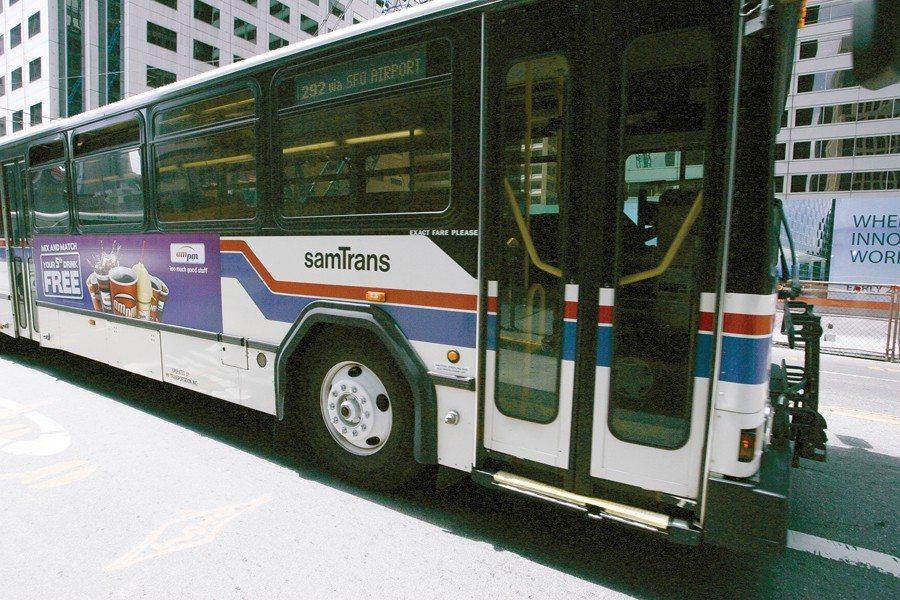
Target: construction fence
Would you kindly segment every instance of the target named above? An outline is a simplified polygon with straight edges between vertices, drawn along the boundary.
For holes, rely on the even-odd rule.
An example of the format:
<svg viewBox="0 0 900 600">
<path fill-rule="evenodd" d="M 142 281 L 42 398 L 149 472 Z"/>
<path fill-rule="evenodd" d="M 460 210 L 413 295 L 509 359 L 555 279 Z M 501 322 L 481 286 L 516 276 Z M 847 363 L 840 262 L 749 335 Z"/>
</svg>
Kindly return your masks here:
<svg viewBox="0 0 900 600">
<path fill-rule="evenodd" d="M 900 360 L 900 285 L 885 285 L 838 282 L 804 281 L 802 285 L 802 296 L 796 299 L 812 304 L 816 313 L 822 317 L 823 337 L 820 345 L 823 352 L 844 353 L 892 361 Z M 783 304 L 780 300 L 776 317 L 774 339 L 776 343 L 787 345 L 787 335 L 780 332 L 783 315 Z"/>
</svg>

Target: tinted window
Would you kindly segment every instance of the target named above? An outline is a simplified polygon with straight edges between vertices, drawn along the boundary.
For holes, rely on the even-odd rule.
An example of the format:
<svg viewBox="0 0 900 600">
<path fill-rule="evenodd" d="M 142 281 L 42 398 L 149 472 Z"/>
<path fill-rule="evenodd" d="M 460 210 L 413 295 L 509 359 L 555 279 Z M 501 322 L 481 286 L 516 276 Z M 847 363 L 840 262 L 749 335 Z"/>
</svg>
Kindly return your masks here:
<svg viewBox="0 0 900 600">
<path fill-rule="evenodd" d="M 29 174 L 30 192 L 33 214 L 33 223 L 35 228 L 41 230 L 63 231 L 67 229 L 68 221 L 68 203 L 66 170 L 64 164 L 59 164 L 30 170 Z"/>
<path fill-rule="evenodd" d="M 220 21 L 220 13 L 219 9 L 200 0 L 194 0 L 194 17 L 217 28 L 219 27 Z"/>
<path fill-rule="evenodd" d="M 139 223 L 143 221 L 144 210 L 141 159 L 140 151 L 136 148 L 103 153 L 75 161 L 74 165 L 76 210 L 79 223 L 86 225 L 99 224 Z"/>
<path fill-rule="evenodd" d="M 220 122 L 253 116 L 255 111 L 255 100 L 252 90 L 246 88 L 229 93 L 171 109 L 157 114 L 154 120 L 157 135 L 167 134 L 210 125 Z"/>
<path fill-rule="evenodd" d="M 806 159 L 810 158 L 810 154 L 811 144 L 808 140 L 803 142 L 795 142 L 793 145 L 793 159 Z"/>
<path fill-rule="evenodd" d="M 173 51 L 177 51 L 177 33 L 174 31 L 151 22 L 147 22 L 147 42 L 164 48 Z"/>
<path fill-rule="evenodd" d="M 451 90 L 448 84 L 421 90 L 395 94 L 389 97 L 362 101 L 340 107 L 329 106 L 281 119 L 279 129 L 282 133 L 283 202 L 282 213 L 285 217 L 352 215 L 444 211 L 450 202 L 450 156 Z"/>
<path fill-rule="evenodd" d="M 74 155 L 78 157 L 89 153 L 124 145 L 138 144 L 140 140 L 140 122 L 132 116 L 112 123 L 107 122 L 101 126 L 77 131 L 73 142 Z"/>
<path fill-rule="evenodd" d="M 251 125 L 211 134 L 185 136 L 175 141 L 157 143 L 155 147 L 157 176 L 157 201 L 160 220 L 166 222 L 245 219 L 255 217 L 257 205 L 255 128 Z"/>
</svg>

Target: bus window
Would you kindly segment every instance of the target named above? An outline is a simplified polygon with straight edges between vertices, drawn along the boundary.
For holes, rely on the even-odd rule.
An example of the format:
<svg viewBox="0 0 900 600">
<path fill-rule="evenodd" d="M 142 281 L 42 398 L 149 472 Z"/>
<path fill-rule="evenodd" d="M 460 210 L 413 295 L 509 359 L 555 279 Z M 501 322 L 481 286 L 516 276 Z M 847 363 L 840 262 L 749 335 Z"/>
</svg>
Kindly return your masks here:
<svg viewBox="0 0 900 600">
<path fill-rule="evenodd" d="M 78 222 L 83 225 L 100 224 L 142 223 L 144 218 L 144 203 L 140 151 L 136 148 L 109 152 L 74 161 L 74 178 L 76 206 Z"/>
<path fill-rule="evenodd" d="M 623 109 L 623 150 L 621 168 L 617 266 L 619 281 L 615 294 L 609 424 L 612 434 L 625 441 L 666 448 L 678 448 L 687 441 L 690 431 L 697 320 L 699 311 L 701 261 L 699 215 L 704 172 L 704 136 L 707 96 L 707 64 L 699 62 L 686 65 L 653 68 L 649 65 L 626 75 L 626 94 Z M 651 270 L 660 265 L 669 248 L 678 248 L 673 260 L 661 273 Z M 686 228 L 687 236 L 676 238 L 682 228 Z"/>
<path fill-rule="evenodd" d="M 30 194 L 33 211 L 33 224 L 36 230 L 43 231 L 66 231 L 68 224 L 68 201 L 66 169 L 64 163 L 30 170 L 29 174 Z"/>
<path fill-rule="evenodd" d="M 209 134 L 185 136 L 173 141 L 159 142 L 155 145 L 157 180 L 157 200 L 159 221 L 166 222 L 253 219 L 257 211 L 256 156 L 256 139 L 255 126 L 251 125 Z"/>
<path fill-rule="evenodd" d="M 257 213 L 257 174 L 256 165 L 257 137 L 255 124 L 246 124 L 247 118 L 255 116 L 255 98 L 252 90 L 246 88 L 159 112 L 154 119 L 157 136 L 169 133 L 191 131 L 154 142 L 158 215 L 160 222 L 177 222 L 254 219 Z M 213 132 L 195 131 L 197 127 L 235 120 L 244 119 L 229 129 L 218 128 Z"/>
<path fill-rule="evenodd" d="M 155 135 L 165 135 L 239 119 L 247 118 L 255 116 L 255 97 L 253 91 L 248 87 L 232 92 L 198 101 L 182 106 L 163 111 L 157 114 L 154 120 Z"/>
<path fill-rule="evenodd" d="M 117 118 L 118 122 L 104 124 L 89 130 L 77 131 L 73 139 L 73 153 L 74 187 L 77 219 L 80 225 L 143 223 L 144 217 L 144 199 L 140 148 L 136 147 L 140 142 L 140 122 L 130 114 L 125 119 Z M 115 150 L 108 150 L 122 145 L 132 146 Z"/>
<path fill-rule="evenodd" d="M 498 283 L 498 330 L 496 406 L 502 413 L 516 418 L 542 423 L 552 422 L 556 418 L 559 404 L 559 367 L 562 349 L 562 320 L 564 283 L 560 273 L 561 220 L 560 215 L 564 192 L 561 175 L 569 70 L 567 60 L 558 54 L 531 59 L 514 64 L 507 73 L 503 126 L 505 166 L 504 179 L 505 198 L 501 227 L 507 251 L 503 259 L 502 276 Z M 525 244 L 533 244 L 541 265 L 531 261 Z M 520 231 L 515 212 L 522 217 L 527 236 Z"/>
<path fill-rule="evenodd" d="M 278 127 L 282 135 L 283 217 L 296 217 L 441 212 L 450 205 L 450 173 L 451 89 L 449 83 L 337 107 L 330 105 L 282 118 Z"/>
</svg>

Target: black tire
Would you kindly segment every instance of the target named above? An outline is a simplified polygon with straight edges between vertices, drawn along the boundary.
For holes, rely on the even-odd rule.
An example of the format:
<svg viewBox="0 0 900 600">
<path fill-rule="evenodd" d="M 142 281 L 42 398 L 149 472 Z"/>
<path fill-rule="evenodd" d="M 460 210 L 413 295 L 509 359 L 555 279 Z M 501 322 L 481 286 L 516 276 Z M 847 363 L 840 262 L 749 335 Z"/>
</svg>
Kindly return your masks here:
<svg viewBox="0 0 900 600">
<path fill-rule="evenodd" d="M 288 416 L 302 432 L 316 459 L 324 469 L 339 478 L 358 486 L 376 490 L 396 489 L 414 480 L 421 474 L 423 467 L 413 458 L 414 408 L 409 386 L 382 345 L 370 335 L 353 329 L 316 335 L 299 360 L 293 363 L 288 392 L 289 401 Z M 320 402 L 322 385 L 327 374 L 334 366 L 346 361 L 351 361 L 368 367 L 382 382 L 390 400 L 392 415 L 391 431 L 385 444 L 373 454 L 364 456 L 353 454 L 340 445 L 332 436 L 324 420 Z"/>
</svg>

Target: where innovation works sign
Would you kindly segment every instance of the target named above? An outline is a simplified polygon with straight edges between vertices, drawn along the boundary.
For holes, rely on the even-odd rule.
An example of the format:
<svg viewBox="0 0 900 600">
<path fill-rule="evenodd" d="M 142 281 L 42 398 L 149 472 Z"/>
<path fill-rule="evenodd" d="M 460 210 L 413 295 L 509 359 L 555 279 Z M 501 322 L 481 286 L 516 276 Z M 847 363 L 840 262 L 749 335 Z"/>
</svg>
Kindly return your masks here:
<svg viewBox="0 0 900 600">
<path fill-rule="evenodd" d="M 900 197 L 872 199 L 836 199 L 829 276 L 830 281 L 882 284 L 900 284 Z"/>
</svg>

